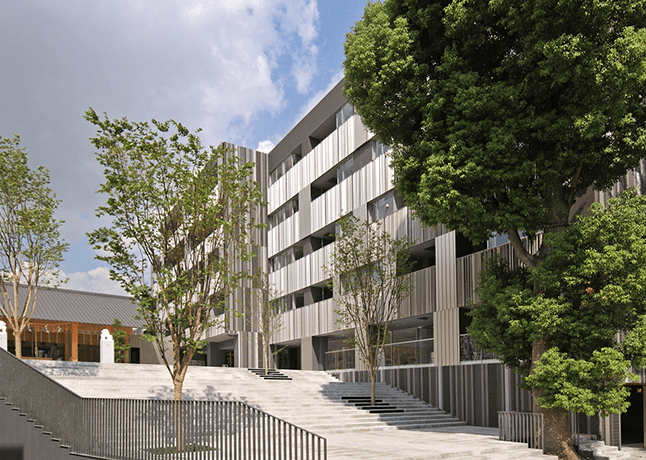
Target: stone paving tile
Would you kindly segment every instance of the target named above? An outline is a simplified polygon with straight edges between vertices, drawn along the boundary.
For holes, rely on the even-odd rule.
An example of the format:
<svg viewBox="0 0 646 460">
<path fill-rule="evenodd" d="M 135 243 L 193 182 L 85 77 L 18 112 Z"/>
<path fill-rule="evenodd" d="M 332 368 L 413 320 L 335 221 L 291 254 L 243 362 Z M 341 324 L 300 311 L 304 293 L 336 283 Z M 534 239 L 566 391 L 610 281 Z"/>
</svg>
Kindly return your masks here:
<svg viewBox="0 0 646 460">
<path fill-rule="evenodd" d="M 451 458 L 512 458 L 505 454 L 511 454 L 518 449 L 520 455 L 523 449 L 523 444 L 503 442 L 498 440 L 497 429 L 477 427 L 453 427 L 427 431 L 419 431 L 397 430 L 380 433 L 372 432 L 360 432 L 341 434 L 322 435 L 328 438 L 328 460 L 348 460 L 352 459 L 367 460 L 387 459 L 392 460 L 425 460 Z M 556 459 L 551 456 L 534 455 L 530 458 L 541 459 Z"/>
</svg>

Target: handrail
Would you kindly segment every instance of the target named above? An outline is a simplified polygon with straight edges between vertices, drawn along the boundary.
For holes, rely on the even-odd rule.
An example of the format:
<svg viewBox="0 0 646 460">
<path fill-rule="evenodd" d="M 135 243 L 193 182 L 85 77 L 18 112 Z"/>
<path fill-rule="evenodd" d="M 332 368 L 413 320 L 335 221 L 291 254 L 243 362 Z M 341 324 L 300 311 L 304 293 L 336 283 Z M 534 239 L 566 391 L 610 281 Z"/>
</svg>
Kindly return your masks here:
<svg viewBox="0 0 646 460">
<path fill-rule="evenodd" d="M 105 458 L 142 460 L 156 458 L 161 454 L 167 459 L 186 458 L 186 452 L 194 452 L 192 458 L 225 460 L 230 459 L 298 459 L 327 460 L 327 439 L 239 401 L 185 401 L 84 398 L 74 393 L 4 350 L 0 349 L 0 395 L 61 440 L 61 444 L 69 446 L 72 453 Z"/>
<path fill-rule="evenodd" d="M 543 414 L 527 412 L 498 411 L 499 431 L 499 439 L 505 441 L 520 442 L 527 443 L 529 448 L 533 448 L 544 449 L 544 423 Z"/>
</svg>

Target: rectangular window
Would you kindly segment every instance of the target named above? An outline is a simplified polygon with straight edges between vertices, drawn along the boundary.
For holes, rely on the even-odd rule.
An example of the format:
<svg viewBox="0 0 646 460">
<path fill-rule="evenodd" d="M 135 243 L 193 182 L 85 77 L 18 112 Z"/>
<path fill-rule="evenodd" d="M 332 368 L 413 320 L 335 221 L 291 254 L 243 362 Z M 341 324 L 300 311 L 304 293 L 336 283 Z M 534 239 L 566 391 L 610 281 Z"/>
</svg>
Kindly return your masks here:
<svg viewBox="0 0 646 460">
<path fill-rule="evenodd" d="M 369 204 L 369 211 L 372 221 L 377 221 L 387 216 L 395 211 L 395 202 L 394 191 L 388 192 L 380 198 Z"/>
<path fill-rule="evenodd" d="M 289 201 L 278 209 L 268 216 L 269 224 L 269 228 L 271 229 L 295 214 L 299 209 L 298 197 L 294 199 Z"/>
<path fill-rule="evenodd" d="M 270 185 L 277 181 L 281 177 L 285 174 L 297 163 L 302 159 L 302 155 L 298 153 L 292 153 L 272 171 L 270 172 L 269 177 L 270 181 Z"/>
<path fill-rule="evenodd" d="M 388 145 L 384 144 L 378 140 L 375 139 L 373 142 L 374 157 L 376 158 L 382 155 L 391 151 L 392 147 Z"/>
<path fill-rule="evenodd" d="M 349 177 L 353 174 L 354 159 L 350 158 L 337 169 L 337 184 L 343 181 Z"/>
<path fill-rule="evenodd" d="M 336 114 L 336 127 L 337 129 L 349 119 L 354 113 L 354 109 L 352 105 L 347 101 L 342 108 Z"/>
</svg>

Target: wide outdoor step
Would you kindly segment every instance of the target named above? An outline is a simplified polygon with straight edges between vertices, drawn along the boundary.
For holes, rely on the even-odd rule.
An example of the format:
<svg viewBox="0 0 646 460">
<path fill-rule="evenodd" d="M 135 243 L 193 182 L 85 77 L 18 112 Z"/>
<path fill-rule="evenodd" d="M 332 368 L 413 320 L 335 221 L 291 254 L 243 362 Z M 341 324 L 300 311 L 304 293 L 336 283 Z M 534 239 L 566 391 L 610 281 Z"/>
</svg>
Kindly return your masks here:
<svg viewBox="0 0 646 460">
<path fill-rule="evenodd" d="M 401 391 L 382 383 L 376 384 L 377 400 L 388 402 L 405 411 L 396 413 L 374 414 L 353 405 L 347 397 L 370 401 L 370 383 L 344 383 L 323 372 L 282 370 L 292 381 L 265 380 L 246 369 L 195 367 L 188 370 L 184 386 L 184 400 L 232 400 L 241 401 L 312 432 L 324 436 L 328 441 L 328 460 L 393 458 L 399 460 L 411 458 L 430 459 L 465 459 L 502 460 L 534 456 L 539 453 L 519 443 L 506 443 L 498 440 L 490 429 L 484 436 L 464 435 L 474 429 L 464 422 Z M 173 388 L 168 371 L 162 366 L 118 364 L 37 362 L 34 366 L 82 396 L 97 397 L 159 399 L 173 399 Z M 415 446 L 422 442 L 423 446 L 409 451 L 407 446 Z M 543 459 L 557 460 L 555 457 L 542 456 Z M 363 455 L 367 451 L 374 452 L 373 456 Z"/>
<path fill-rule="evenodd" d="M 370 383 L 343 383 L 323 372 L 307 371 L 272 370 L 266 374 L 264 369 L 193 367 L 188 370 L 183 389 L 183 398 L 197 400 L 241 400 L 252 406 L 314 432 L 344 430 L 375 431 L 411 427 L 420 429 L 451 425 L 456 426 L 465 424 L 458 419 L 383 383 L 376 385 L 378 403 L 374 407 L 370 403 Z M 33 361 L 32 365 L 81 395 L 92 397 L 137 398 L 152 399 L 173 399 L 173 389 L 169 373 L 164 366 L 119 364 L 77 363 Z M 273 379 L 278 371 L 291 380 Z M 358 402 L 362 407 L 353 407 L 352 401 Z"/>
</svg>

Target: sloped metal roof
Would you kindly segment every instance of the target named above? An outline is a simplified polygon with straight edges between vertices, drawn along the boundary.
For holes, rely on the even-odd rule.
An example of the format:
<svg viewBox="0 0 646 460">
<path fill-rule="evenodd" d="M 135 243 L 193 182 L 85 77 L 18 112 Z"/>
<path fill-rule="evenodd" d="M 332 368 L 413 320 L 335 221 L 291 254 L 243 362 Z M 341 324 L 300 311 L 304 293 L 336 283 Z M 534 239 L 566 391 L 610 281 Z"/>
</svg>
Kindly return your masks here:
<svg viewBox="0 0 646 460">
<path fill-rule="evenodd" d="M 142 322 L 133 318 L 137 313 L 135 303 L 130 297 L 71 290 L 40 287 L 38 291 L 38 296 L 34 313 L 32 319 L 104 325 L 111 325 L 115 318 L 120 320 L 125 327 L 142 327 Z M 27 293 L 26 286 L 20 285 L 19 290 L 19 300 L 24 300 Z M 11 296 L 13 292 L 13 287 L 8 285 L 7 290 Z"/>
</svg>

